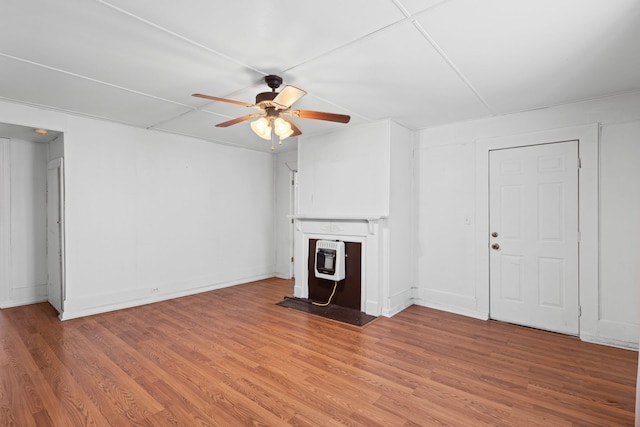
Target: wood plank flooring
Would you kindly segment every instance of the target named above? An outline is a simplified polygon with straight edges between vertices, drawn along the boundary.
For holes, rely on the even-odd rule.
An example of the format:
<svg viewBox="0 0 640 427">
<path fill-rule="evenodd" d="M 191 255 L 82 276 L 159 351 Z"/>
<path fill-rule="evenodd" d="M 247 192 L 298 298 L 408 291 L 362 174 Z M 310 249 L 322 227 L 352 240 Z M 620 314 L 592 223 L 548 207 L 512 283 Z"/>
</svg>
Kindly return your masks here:
<svg viewBox="0 0 640 427">
<path fill-rule="evenodd" d="M 491 321 L 481 321 L 414 305 L 390 319 L 381 317 L 362 329 L 275 305 L 286 295 L 292 295 L 293 281 L 270 279 L 188 297 L 100 315 L 61 322 L 47 303 L 0 310 L 0 426 L 301 426 L 353 425 L 358 426 L 633 426 L 637 352 L 580 342 L 577 338 Z"/>
</svg>

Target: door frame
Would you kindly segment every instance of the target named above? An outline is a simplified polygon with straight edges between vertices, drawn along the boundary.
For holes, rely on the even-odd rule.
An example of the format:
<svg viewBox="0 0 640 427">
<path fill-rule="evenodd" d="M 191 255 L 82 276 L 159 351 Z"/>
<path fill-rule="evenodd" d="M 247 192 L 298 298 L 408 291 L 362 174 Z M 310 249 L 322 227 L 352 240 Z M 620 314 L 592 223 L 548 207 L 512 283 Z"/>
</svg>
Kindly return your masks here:
<svg viewBox="0 0 640 427">
<path fill-rule="evenodd" d="M 59 318 L 62 318 L 66 296 L 66 292 L 65 249 L 65 207 L 64 203 L 65 199 L 64 162 L 64 158 L 57 158 L 47 162 L 47 170 L 54 169 L 58 169 L 58 187 L 59 217 L 60 223 L 59 227 L 60 251 L 60 263 L 61 297 Z M 47 196 L 50 183 L 47 178 Z M 51 271 L 48 271 L 48 275 L 50 275 Z M 47 203 L 47 210 L 48 208 L 48 201 Z M 47 238 L 48 236 L 48 229 L 47 231 Z"/>
<path fill-rule="evenodd" d="M 579 262 L 578 281 L 579 301 L 581 312 L 579 327 L 581 338 L 597 336 L 599 313 L 599 267 L 598 263 L 599 239 L 599 150 L 600 124 L 596 124 L 564 128 L 504 137 L 484 138 L 476 141 L 475 171 L 476 181 L 476 231 L 475 235 L 476 271 L 476 307 L 478 312 L 484 313 L 489 318 L 489 189 L 489 154 L 491 150 L 574 140 L 578 140 L 578 153 L 581 164 L 578 179 L 578 190 L 579 204 L 578 209 L 580 238 L 579 247 Z"/>
<path fill-rule="evenodd" d="M 297 214 L 298 186 L 297 173 L 298 173 L 296 169 L 290 169 L 290 182 L 291 180 L 289 199 L 289 214 L 290 218 L 288 231 L 289 247 L 289 256 L 291 260 L 289 264 L 289 278 L 295 278 L 295 260 L 294 256 L 295 252 L 295 229 L 293 217 Z"/>
<path fill-rule="evenodd" d="M 0 308 L 4 308 L 6 302 L 9 297 L 11 270 L 11 261 L 10 257 L 11 249 L 11 225 L 10 221 L 11 209 L 11 188 L 10 184 L 11 178 L 11 150 L 10 139 L 4 138 L 0 138 Z"/>
<path fill-rule="evenodd" d="M 579 264 L 579 248 L 577 244 L 579 223 L 578 198 L 579 181 L 577 176 L 579 165 L 578 140 L 571 140 L 489 151 L 489 223 L 491 232 L 501 230 L 500 224 L 503 218 L 500 212 L 505 205 L 496 202 L 501 200 L 500 193 L 501 186 L 494 187 L 492 176 L 499 182 L 504 176 L 498 172 L 500 158 L 507 156 L 511 159 L 531 159 L 531 155 L 546 156 L 559 151 L 567 155 L 566 165 L 560 170 L 552 171 L 548 174 L 542 175 L 537 170 L 529 171 L 529 177 L 533 176 L 535 183 L 522 183 L 525 188 L 530 184 L 529 190 L 534 198 L 537 193 L 530 190 L 541 182 L 549 184 L 549 175 L 572 175 L 563 177 L 562 184 L 566 193 L 562 201 L 565 207 L 562 221 L 565 238 L 562 242 L 563 261 L 572 260 L 563 270 L 567 273 L 562 283 L 563 298 L 570 296 L 565 302 L 564 308 L 556 307 L 551 316 L 557 321 L 552 321 L 545 316 L 552 313 L 549 308 L 540 307 L 531 300 L 532 295 L 522 288 L 523 294 L 518 306 L 520 310 L 517 314 L 511 311 L 511 305 L 498 297 L 501 292 L 498 288 L 504 283 L 500 272 L 493 273 L 495 269 L 500 270 L 502 256 L 492 248 L 489 252 L 489 318 L 579 337 L 579 278 L 578 274 Z M 490 243 L 498 242 L 502 244 L 502 237 L 496 239 L 492 235 L 489 239 Z M 523 260 L 527 256 L 517 250 L 512 255 L 522 255 Z M 522 312 L 532 310 L 533 319 Z M 497 222 L 493 221 L 492 213 L 501 219 Z M 505 178 L 513 185 L 514 177 Z M 523 170 L 519 176 L 523 177 L 528 173 Z M 558 311 L 562 312 L 561 319 L 557 318 Z M 531 285 L 532 283 L 523 278 L 525 284 Z M 525 244 L 526 248 L 530 249 L 532 244 Z M 496 276 L 500 277 L 498 282 L 494 282 Z M 510 307 L 499 307 L 504 303 Z M 496 315 L 502 309 L 506 310 L 496 316 Z M 529 204 L 535 202 L 529 199 Z M 527 191 L 523 190 L 523 197 Z M 525 259 L 524 266 L 528 265 Z M 570 183 L 575 185 L 565 186 Z M 545 315 L 540 314 L 545 310 Z"/>
</svg>

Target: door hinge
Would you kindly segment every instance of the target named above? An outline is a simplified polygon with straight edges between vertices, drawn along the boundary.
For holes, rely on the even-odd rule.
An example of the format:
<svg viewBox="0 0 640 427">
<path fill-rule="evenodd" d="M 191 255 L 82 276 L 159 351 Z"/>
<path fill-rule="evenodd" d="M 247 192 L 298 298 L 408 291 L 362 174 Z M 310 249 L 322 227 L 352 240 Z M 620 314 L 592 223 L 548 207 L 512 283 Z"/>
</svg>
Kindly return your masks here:
<svg viewBox="0 0 640 427">
<path fill-rule="evenodd" d="M 578 168 L 580 169 L 582 166 L 581 159 L 582 158 L 578 157 Z"/>
<path fill-rule="evenodd" d="M 294 258 L 292 255 L 291 260 L 292 264 L 294 262 Z"/>
<path fill-rule="evenodd" d="M 294 222 L 294 220 L 292 217 L 291 219 L 291 224 L 295 223 Z"/>
<path fill-rule="evenodd" d="M 578 308 L 578 315 L 580 318 L 582 314 L 582 310 L 580 305 Z"/>
</svg>

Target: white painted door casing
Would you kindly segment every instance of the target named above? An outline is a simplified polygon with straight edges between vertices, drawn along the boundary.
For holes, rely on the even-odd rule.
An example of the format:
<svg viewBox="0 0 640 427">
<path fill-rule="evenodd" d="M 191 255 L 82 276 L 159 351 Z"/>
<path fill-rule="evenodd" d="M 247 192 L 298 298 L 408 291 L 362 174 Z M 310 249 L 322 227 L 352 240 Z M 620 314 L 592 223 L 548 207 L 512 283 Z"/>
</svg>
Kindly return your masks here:
<svg viewBox="0 0 640 427">
<path fill-rule="evenodd" d="M 47 283 L 48 301 L 59 313 L 63 313 L 63 297 L 64 275 L 63 262 L 64 258 L 63 231 L 63 175 L 62 158 L 48 162 L 47 168 L 47 264 L 48 278 Z"/>
</svg>

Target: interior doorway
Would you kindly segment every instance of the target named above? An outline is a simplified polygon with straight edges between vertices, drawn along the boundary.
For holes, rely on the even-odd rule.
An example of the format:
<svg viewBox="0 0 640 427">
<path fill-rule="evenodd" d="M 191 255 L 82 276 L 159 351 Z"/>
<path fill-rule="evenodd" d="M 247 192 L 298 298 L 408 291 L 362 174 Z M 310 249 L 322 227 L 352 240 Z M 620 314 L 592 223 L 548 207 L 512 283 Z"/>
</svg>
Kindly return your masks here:
<svg viewBox="0 0 640 427">
<path fill-rule="evenodd" d="M 579 270 L 578 173 L 579 169 L 578 140 L 554 143 L 490 150 L 489 155 L 489 269 L 490 317 L 494 319 L 574 335 L 579 335 Z"/>
<path fill-rule="evenodd" d="M 0 123 L 0 308 L 30 304 L 49 300 L 49 287 L 48 232 L 49 208 L 47 200 L 49 174 L 48 163 L 55 159 L 60 167 L 56 175 L 58 196 L 54 211 L 64 212 L 62 201 L 63 188 L 62 161 L 64 154 L 63 132 L 5 123 Z M 56 267 L 61 276 L 56 285 L 61 291 L 53 304 L 58 309 L 62 308 L 64 285 L 64 267 L 60 259 Z M 62 216 L 56 220 L 56 234 L 59 241 L 64 242 L 64 232 Z M 64 245 L 59 244 L 63 256 Z"/>
</svg>

